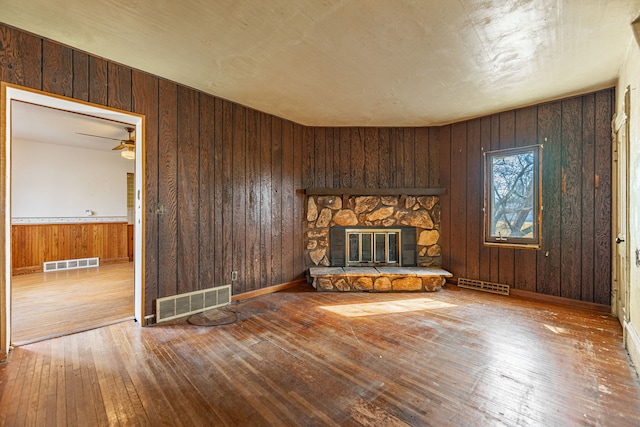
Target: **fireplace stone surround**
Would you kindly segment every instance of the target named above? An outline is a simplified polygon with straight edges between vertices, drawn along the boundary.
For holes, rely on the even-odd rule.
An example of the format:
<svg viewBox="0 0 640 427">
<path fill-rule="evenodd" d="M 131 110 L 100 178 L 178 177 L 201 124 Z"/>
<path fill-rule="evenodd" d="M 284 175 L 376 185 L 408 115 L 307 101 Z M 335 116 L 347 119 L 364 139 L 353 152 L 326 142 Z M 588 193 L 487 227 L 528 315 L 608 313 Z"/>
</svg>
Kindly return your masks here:
<svg viewBox="0 0 640 427">
<path fill-rule="evenodd" d="M 392 190 L 360 190 L 314 189 L 307 192 L 304 228 L 304 239 L 305 257 L 309 274 L 309 282 L 319 290 L 371 290 L 375 291 L 412 290 L 430 291 L 438 290 L 451 274 L 441 269 L 440 225 L 441 213 L 439 194 L 443 193 L 444 189 L 415 189 L 400 191 L 394 195 Z M 336 254 L 331 251 L 331 227 L 342 228 L 348 227 L 359 228 L 373 227 L 377 229 L 415 228 L 415 244 L 405 248 L 407 242 L 403 242 L 403 249 L 415 252 L 404 257 L 400 266 L 394 267 L 369 265 L 360 267 L 346 267 L 338 271 L 346 262 L 340 262 L 341 253 L 336 263 Z M 380 275 L 381 267 L 386 271 Z"/>
</svg>

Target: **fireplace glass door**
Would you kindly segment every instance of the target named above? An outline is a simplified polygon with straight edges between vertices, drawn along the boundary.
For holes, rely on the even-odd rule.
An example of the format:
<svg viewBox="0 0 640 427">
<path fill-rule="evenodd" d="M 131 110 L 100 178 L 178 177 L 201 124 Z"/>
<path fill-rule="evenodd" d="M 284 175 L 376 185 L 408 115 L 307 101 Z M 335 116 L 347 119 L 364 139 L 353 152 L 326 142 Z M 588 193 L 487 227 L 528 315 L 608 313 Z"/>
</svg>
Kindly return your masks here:
<svg viewBox="0 0 640 427">
<path fill-rule="evenodd" d="M 374 230 L 346 229 L 347 255 L 347 266 L 364 266 L 373 265 L 396 266 L 400 265 L 399 260 L 400 236 L 400 230 L 391 230 L 386 229 Z"/>
</svg>

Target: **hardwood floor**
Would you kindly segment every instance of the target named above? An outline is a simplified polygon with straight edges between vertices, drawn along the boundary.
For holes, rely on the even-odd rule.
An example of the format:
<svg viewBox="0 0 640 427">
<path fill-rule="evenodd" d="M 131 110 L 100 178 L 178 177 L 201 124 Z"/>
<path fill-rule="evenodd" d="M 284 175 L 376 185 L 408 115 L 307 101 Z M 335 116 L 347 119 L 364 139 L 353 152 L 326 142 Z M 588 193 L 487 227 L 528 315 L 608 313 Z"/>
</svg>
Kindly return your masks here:
<svg viewBox="0 0 640 427">
<path fill-rule="evenodd" d="M 237 314 L 237 323 L 214 327 L 194 326 L 182 321 L 142 328 L 129 321 L 15 348 L 8 363 L 0 367 L 0 425 L 87 425 L 379 426 L 640 426 L 640 383 L 623 348 L 621 328 L 616 318 L 573 308 L 467 290 L 447 285 L 443 291 L 428 294 L 318 293 L 303 286 L 230 305 Z"/>
<path fill-rule="evenodd" d="M 12 276 L 11 314 L 12 322 L 11 342 L 16 346 L 31 342 L 86 330 L 133 318 L 134 308 L 134 286 L 133 263 L 129 262 L 82 269 Z"/>
</svg>

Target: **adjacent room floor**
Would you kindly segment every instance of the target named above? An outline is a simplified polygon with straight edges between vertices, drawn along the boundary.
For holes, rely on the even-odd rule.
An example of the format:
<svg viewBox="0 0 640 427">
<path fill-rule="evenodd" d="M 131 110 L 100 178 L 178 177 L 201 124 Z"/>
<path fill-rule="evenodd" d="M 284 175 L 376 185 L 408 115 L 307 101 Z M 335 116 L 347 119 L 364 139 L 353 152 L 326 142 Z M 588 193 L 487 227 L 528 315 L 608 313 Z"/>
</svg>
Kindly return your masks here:
<svg viewBox="0 0 640 427">
<path fill-rule="evenodd" d="M 134 308 L 134 268 L 132 262 L 88 268 L 13 276 L 11 288 L 11 343 L 18 345 L 86 330 L 133 318 Z"/>
<path fill-rule="evenodd" d="M 640 382 L 622 345 L 622 332 L 617 318 L 573 308 L 467 290 L 448 285 L 437 293 L 318 293 L 305 286 L 236 303 L 225 309 L 238 317 L 232 324 L 210 327 L 189 325 L 185 320 L 143 328 L 130 321 L 14 348 L 9 363 L 0 367 L 0 425 L 201 425 L 412 426 L 570 426 L 640 426 Z"/>
</svg>

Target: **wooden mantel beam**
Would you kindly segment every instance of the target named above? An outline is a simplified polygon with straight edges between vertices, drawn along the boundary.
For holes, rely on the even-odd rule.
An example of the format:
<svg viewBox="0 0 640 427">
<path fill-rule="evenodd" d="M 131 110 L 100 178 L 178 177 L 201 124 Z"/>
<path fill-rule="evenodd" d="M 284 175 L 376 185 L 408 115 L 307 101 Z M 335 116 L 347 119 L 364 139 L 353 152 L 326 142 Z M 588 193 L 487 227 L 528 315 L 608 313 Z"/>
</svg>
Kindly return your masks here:
<svg viewBox="0 0 640 427">
<path fill-rule="evenodd" d="M 356 195 L 389 196 L 397 195 L 420 196 L 440 195 L 445 193 L 445 188 L 306 188 L 304 191 L 306 195 Z"/>
</svg>

